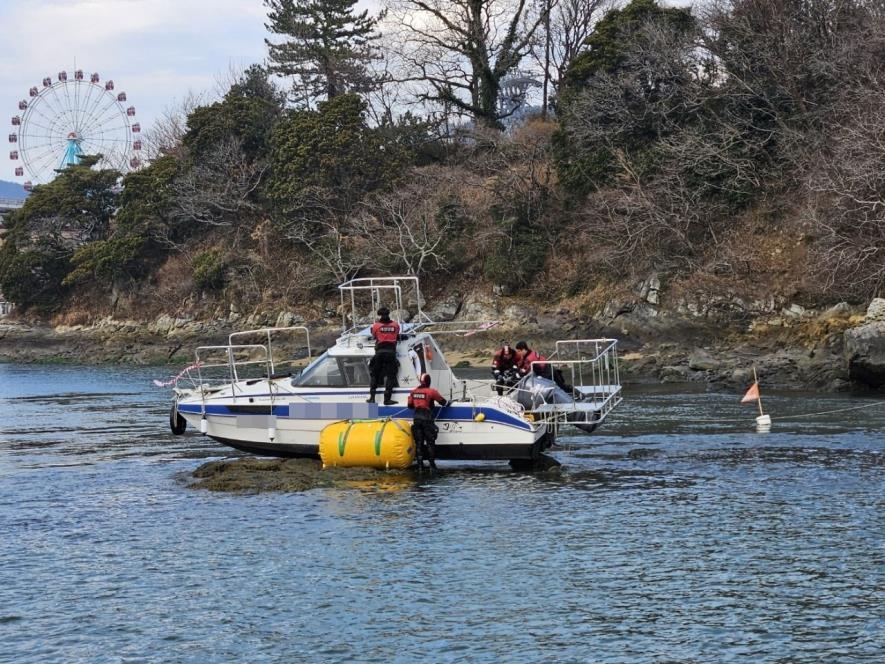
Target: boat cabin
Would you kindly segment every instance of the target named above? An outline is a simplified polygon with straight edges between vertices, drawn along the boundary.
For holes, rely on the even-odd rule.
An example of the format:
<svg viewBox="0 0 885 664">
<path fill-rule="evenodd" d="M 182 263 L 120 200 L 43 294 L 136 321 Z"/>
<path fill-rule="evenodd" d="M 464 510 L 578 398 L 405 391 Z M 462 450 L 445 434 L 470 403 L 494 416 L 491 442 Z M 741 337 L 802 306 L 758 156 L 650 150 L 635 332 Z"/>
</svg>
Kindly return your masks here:
<svg viewBox="0 0 885 664">
<path fill-rule="evenodd" d="M 312 387 L 369 388 L 371 378 L 369 364 L 374 354 L 374 343 L 367 328 L 363 333 L 345 336 L 292 379 L 292 387 Z M 451 370 L 434 339 L 427 333 L 410 334 L 409 327 L 407 323 L 403 326 L 405 339 L 398 343 L 397 356 L 399 363 L 398 382 L 399 390 L 417 387 L 420 374 L 429 373 L 433 386 L 444 395 L 450 395 L 455 385 Z"/>
</svg>

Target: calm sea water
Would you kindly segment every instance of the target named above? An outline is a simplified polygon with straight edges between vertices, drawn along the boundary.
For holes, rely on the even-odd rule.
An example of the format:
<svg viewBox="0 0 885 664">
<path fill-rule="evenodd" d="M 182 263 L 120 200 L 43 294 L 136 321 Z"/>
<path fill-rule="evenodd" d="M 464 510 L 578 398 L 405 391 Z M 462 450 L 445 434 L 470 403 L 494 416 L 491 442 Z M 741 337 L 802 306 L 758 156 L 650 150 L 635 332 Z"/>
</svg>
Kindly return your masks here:
<svg viewBox="0 0 885 664">
<path fill-rule="evenodd" d="M 373 488 L 324 489 L 292 494 L 228 495 L 188 489 L 182 479 L 209 458 L 229 455 L 226 449 L 193 433 L 175 438 L 167 430 L 168 392 L 150 385 L 166 372 L 156 369 L 0 365 L 0 662 L 881 662 L 885 648 L 885 398 L 780 393 L 763 396 L 775 422 L 771 434 L 754 432 L 754 407 L 738 404 L 741 395 L 633 388 L 604 430 L 562 436 L 554 454 L 564 465 L 560 474 L 519 474 L 503 464 L 445 464 L 440 474 Z"/>
</svg>

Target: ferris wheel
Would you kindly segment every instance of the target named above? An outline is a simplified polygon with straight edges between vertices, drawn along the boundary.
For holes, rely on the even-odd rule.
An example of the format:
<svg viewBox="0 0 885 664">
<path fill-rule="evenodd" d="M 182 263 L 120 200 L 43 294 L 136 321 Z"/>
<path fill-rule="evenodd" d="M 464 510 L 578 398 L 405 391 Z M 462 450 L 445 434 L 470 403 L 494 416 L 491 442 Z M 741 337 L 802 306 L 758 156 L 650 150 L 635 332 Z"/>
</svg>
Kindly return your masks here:
<svg viewBox="0 0 885 664">
<path fill-rule="evenodd" d="M 115 92 L 113 80 L 102 81 L 98 73 L 86 75 L 78 68 L 70 77 L 66 71 L 59 72 L 56 79 L 44 77 L 41 86 L 31 86 L 28 97 L 18 102 L 19 114 L 12 117 L 12 131 L 9 135 L 10 159 L 16 163 L 15 172 L 16 177 L 30 177 L 23 185 L 29 191 L 35 183 L 46 183 L 53 179 L 58 171 L 79 162 L 83 155 L 103 155 L 97 166 L 125 172 L 141 167 L 140 153 L 143 143 L 137 136 L 142 129 L 135 119 L 135 107 L 127 104 L 126 92 Z"/>
</svg>

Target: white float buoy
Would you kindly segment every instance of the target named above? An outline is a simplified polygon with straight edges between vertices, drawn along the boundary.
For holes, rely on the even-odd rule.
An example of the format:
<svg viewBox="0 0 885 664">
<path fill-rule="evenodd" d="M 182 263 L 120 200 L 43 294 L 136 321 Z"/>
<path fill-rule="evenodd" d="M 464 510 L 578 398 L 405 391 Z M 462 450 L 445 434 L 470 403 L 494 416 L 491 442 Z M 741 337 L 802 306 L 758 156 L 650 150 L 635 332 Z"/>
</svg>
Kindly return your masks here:
<svg viewBox="0 0 885 664">
<path fill-rule="evenodd" d="M 268 438 L 270 442 L 273 442 L 276 436 L 276 428 L 274 427 L 269 427 L 268 430 Z"/>
<path fill-rule="evenodd" d="M 757 432 L 768 432 L 771 428 L 771 417 L 767 414 L 763 410 L 759 385 L 755 367 L 753 367 L 753 375 L 754 381 L 742 399 L 740 403 L 748 403 L 757 402 L 760 415 L 755 418 L 756 424 Z"/>
<path fill-rule="evenodd" d="M 204 414 L 200 422 L 200 431 L 202 434 L 206 434 L 208 430 L 208 421 Z"/>
<path fill-rule="evenodd" d="M 771 430 L 771 418 L 769 414 L 764 414 L 756 417 L 757 432 L 767 432 Z"/>
</svg>

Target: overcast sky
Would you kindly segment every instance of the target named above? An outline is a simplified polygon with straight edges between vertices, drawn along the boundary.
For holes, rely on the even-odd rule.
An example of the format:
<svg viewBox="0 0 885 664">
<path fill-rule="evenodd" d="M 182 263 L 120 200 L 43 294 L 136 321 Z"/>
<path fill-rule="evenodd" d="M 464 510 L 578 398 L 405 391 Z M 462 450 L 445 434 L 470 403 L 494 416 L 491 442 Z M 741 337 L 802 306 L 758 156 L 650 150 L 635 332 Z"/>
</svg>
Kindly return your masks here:
<svg viewBox="0 0 885 664">
<path fill-rule="evenodd" d="M 9 160 L 9 150 L 19 147 L 8 142 L 13 116 L 20 114 L 18 102 L 29 99 L 28 91 L 33 85 L 42 89 L 41 79 L 48 76 L 57 81 L 58 72 L 82 69 L 87 77 L 94 72 L 115 82 L 115 92 L 126 91 L 128 105 L 134 106 L 143 133 L 168 109 L 177 109 L 190 94 L 217 93 L 219 81 L 230 82 L 229 73 L 266 60 L 266 9 L 262 0 L 0 0 L 0 41 L 4 52 L 0 60 L 0 120 L 7 131 L 0 131 L 0 179 L 22 183 L 26 179 L 14 177 L 15 162 Z M 381 0 L 363 0 L 357 6 L 377 12 Z M 688 4 L 685 0 L 665 4 Z"/>
<path fill-rule="evenodd" d="M 8 137 L 12 130 L 11 118 L 20 113 L 17 102 L 27 98 L 30 86 L 40 86 L 45 75 L 56 79 L 59 71 L 80 68 L 86 73 L 98 72 L 103 80 L 114 79 L 116 91 L 127 92 L 127 105 L 136 106 L 136 117 L 144 131 L 168 108 L 175 108 L 191 91 L 198 93 L 215 90 L 217 81 L 233 68 L 239 71 L 250 64 L 264 61 L 266 50 L 264 43 L 266 11 L 262 0 L 0 0 L 0 40 L 4 53 L 0 61 L 0 118 L 6 131 L 1 133 L 4 149 L 0 154 L 0 179 L 21 182 L 25 178 L 15 178 Z"/>
</svg>

